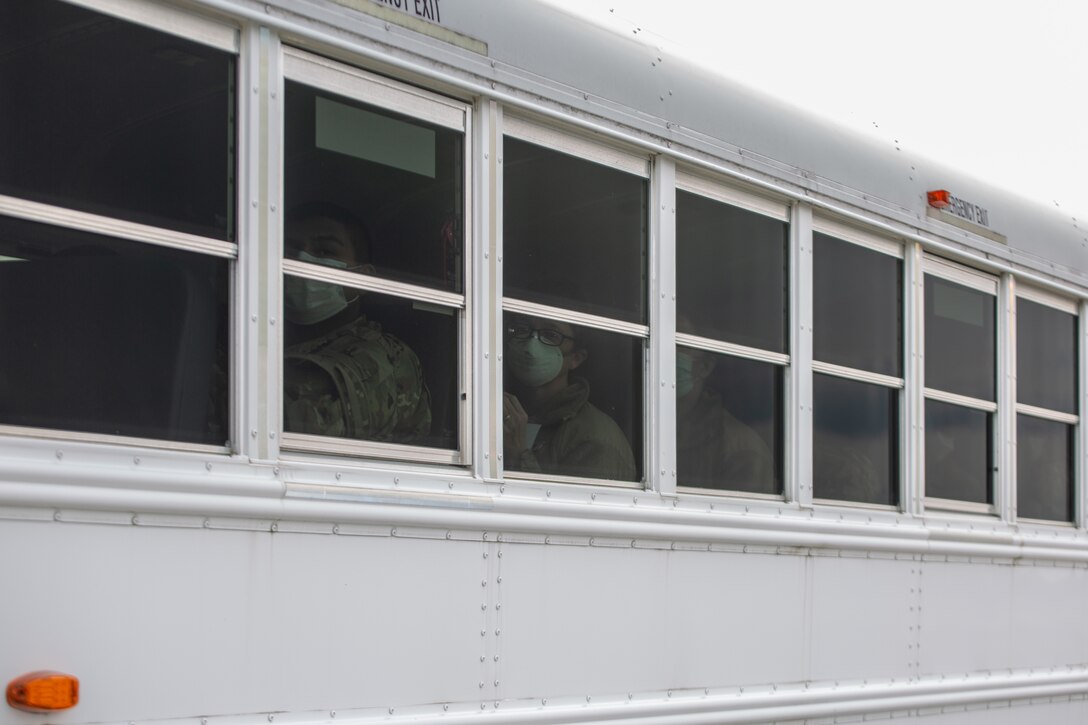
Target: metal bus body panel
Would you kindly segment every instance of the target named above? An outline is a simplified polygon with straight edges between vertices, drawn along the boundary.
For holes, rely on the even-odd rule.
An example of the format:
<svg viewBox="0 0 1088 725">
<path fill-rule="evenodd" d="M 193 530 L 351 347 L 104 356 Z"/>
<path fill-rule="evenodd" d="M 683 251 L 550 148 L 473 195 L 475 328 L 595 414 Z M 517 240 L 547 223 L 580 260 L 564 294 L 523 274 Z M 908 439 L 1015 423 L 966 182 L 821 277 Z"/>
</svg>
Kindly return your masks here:
<svg viewBox="0 0 1088 725">
<path fill-rule="evenodd" d="M 1016 685 L 1054 671 L 1079 673 L 1083 687 L 1088 640 L 1081 611 L 1088 579 L 1084 567 L 1016 565 L 1000 560 L 951 561 L 834 551 L 701 546 L 646 539 L 632 545 L 609 539 L 349 524 L 246 518 L 158 522 L 120 513 L 71 511 L 55 520 L 5 521 L 0 533 L 5 566 L 21 575 L 5 600 L 0 670 L 46 665 L 79 674 L 85 694 L 79 708 L 54 719 L 58 723 L 182 721 L 196 706 L 219 722 L 249 722 L 230 713 L 293 713 L 291 722 L 324 722 L 322 711 L 354 712 L 362 722 L 435 702 L 463 707 L 500 701 L 503 710 L 527 712 L 532 702 L 614 702 L 633 692 L 671 702 L 670 692 L 752 693 L 801 691 L 846 706 L 859 696 L 845 683 L 910 691 L 920 684 L 963 674 L 962 690 L 971 692 L 998 670 L 1016 671 Z M 798 714 L 816 715 L 818 702 L 800 703 Z M 748 703 L 756 720 L 765 703 Z"/>
<path fill-rule="evenodd" d="M 1083 531 L 950 515 L 945 518 L 786 501 L 654 493 L 520 479 L 485 483 L 464 469 L 314 456 L 255 462 L 202 452 L 133 451 L 118 440 L 71 443 L 58 434 L 50 441 L 0 439 L 0 561 L 8 572 L 0 605 L 0 675 L 8 679 L 36 667 L 69 670 L 83 680 L 79 707 L 48 717 L 53 724 L 132 723 L 235 725 L 348 722 L 630 723 L 818 722 L 901 717 L 943 723 L 1088 722 L 1088 625 L 1082 612 L 1088 589 L 1088 540 Z M 389 22 L 370 1 L 192 0 L 177 5 L 249 30 L 262 24 L 286 44 L 326 54 L 465 100 L 492 101 L 549 123 L 568 115 L 571 133 L 594 133 L 645 154 L 672 154 L 682 168 L 740 174 L 787 201 L 798 199 L 948 246 L 978 265 L 1012 265 L 1086 293 L 1083 234 L 1063 215 L 869 138 L 854 134 L 641 43 L 536 3 L 441 0 L 442 26 L 485 44 L 487 54 Z M 1008 238 L 1008 245 L 927 217 L 924 191 L 944 187 L 989 209 L 991 227 Z M 43 719 L 8 709 L 0 721 L 29 725 Z"/>
</svg>

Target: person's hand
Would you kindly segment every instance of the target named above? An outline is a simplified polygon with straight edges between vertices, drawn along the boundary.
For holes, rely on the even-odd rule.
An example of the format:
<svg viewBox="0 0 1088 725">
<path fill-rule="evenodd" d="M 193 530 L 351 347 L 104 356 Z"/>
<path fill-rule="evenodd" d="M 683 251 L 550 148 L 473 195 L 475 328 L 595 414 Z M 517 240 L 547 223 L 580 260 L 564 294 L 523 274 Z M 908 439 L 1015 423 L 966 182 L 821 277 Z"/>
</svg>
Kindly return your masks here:
<svg viewBox="0 0 1088 725">
<path fill-rule="evenodd" d="M 526 429 L 528 421 L 528 415 L 516 396 L 510 393 L 504 393 L 503 406 L 503 448 L 506 459 L 512 462 L 527 448 L 526 441 Z"/>
</svg>

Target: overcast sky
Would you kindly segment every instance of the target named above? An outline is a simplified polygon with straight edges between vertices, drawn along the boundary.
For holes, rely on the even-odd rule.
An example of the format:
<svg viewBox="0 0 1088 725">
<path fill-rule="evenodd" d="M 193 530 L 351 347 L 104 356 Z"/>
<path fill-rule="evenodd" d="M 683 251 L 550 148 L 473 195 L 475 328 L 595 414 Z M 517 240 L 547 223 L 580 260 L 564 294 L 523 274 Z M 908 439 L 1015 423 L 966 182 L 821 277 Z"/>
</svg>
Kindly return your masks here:
<svg viewBox="0 0 1088 725">
<path fill-rule="evenodd" d="M 685 55 L 735 79 L 886 140 L 898 140 L 905 150 L 928 156 L 1022 194 L 1088 219 L 1088 2 L 1069 0 L 988 0 L 948 0 L 939 3 L 866 0 L 762 0 L 703 2 L 652 0 L 546 0 L 596 22 L 639 37 L 671 53 Z"/>
</svg>

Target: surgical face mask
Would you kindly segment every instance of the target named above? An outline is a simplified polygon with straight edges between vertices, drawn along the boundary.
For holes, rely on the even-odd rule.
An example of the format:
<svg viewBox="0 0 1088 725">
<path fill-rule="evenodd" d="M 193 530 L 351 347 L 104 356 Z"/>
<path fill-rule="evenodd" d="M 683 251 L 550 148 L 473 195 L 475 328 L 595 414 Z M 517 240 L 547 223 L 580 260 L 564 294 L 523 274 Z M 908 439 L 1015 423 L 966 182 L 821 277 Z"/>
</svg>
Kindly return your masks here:
<svg viewBox="0 0 1088 725">
<path fill-rule="evenodd" d="M 676 388 L 678 397 L 686 397 L 692 390 L 694 386 L 693 367 L 693 358 L 690 354 L 678 351 L 676 355 Z"/>
<path fill-rule="evenodd" d="M 328 319 L 345 309 L 348 303 L 343 288 L 339 285 L 303 278 L 289 276 L 284 279 L 284 294 L 285 316 L 290 322 L 305 325 L 315 324 Z M 348 264 L 339 260 L 315 257 L 303 251 L 299 253 L 297 258 L 301 261 L 344 269 Z"/>
<path fill-rule="evenodd" d="M 532 387 L 538 387 L 555 379 L 561 373 L 563 362 L 563 354 L 559 347 L 542 344 L 535 335 L 526 340 L 511 340 L 508 344 L 506 361 L 514 377 L 523 384 Z"/>
</svg>

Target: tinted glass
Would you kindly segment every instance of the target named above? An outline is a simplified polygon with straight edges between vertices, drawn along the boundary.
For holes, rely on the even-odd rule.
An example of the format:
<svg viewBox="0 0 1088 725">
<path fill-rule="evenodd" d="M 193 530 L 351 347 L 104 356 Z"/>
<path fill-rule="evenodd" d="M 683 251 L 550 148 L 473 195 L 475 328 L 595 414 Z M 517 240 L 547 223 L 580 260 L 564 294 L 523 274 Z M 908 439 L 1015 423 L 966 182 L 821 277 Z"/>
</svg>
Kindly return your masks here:
<svg viewBox="0 0 1088 725">
<path fill-rule="evenodd" d="M 985 412 L 927 399 L 925 406 L 925 490 L 926 496 L 971 502 L 992 503 L 992 416 Z"/>
<path fill-rule="evenodd" d="M 379 276 L 460 292 L 463 285 L 464 140 L 461 133 L 287 81 L 286 90 L 285 186 L 287 223 L 321 214 L 349 219 L 368 249 L 365 255 Z"/>
<path fill-rule="evenodd" d="M 678 484 L 682 486 L 773 494 L 781 493 L 782 427 L 781 416 L 782 368 L 770 364 L 683 347 L 677 349 L 677 464 Z"/>
<path fill-rule="evenodd" d="M 227 439 L 228 305 L 228 261 L 0 216 L 0 420 L 1 424 L 222 445 Z"/>
<path fill-rule="evenodd" d="M 1074 470 L 1073 459 L 1075 426 L 1033 417 L 1021 414 L 1017 416 L 1017 515 L 1021 518 L 1032 518 L 1059 521 L 1072 521 L 1074 500 L 1073 491 Z"/>
<path fill-rule="evenodd" d="M 930 275 L 925 275 L 925 387 L 991 401 L 995 400 L 995 299 L 992 295 Z"/>
<path fill-rule="evenodd" d="M 865 383 L 818 374 L 813 377 L 814 458 L 813 481 L 813 495 L 817 498 L 890 505 L 898 504 L 898 390 Z"/>
<path fill-rule="evenodd" d="M 504 317 L 505 338 L 504 359 L 504 463 L 506 470 L 591 478 L 634 481 L 641 480 L 643 427 L 642 394 L 643 340 L 546 319 L 506 313 Z"/>
<path fill-rule="evenodd" d="M 902 284 L 901 261 L 896 258 L 816 232 L 814 239 L 814 356 L 816 360 L 897 377 L 902 376 Z"/>
<path fill-rule="evenodd" d="M 0 4 L 0 155 L 0 193 L 226 240 L 233 238 L 234 118 L 234 57 L 183 39 L 52 0 L 7 0 Z"/>
<path fill-rule="evenodd" d="M 1076 380 L 1077 358 L 1077 316 L 1022 298 L 1017 298 L 1017 402 L 1074 414 L 1077 410 L 1077 385 Z"/>
<path fill-rule="evenodd" d="M 288 432 L 455 449 L 460 389 L 456 374 L 458 341 L 456 312 L 408 300 L 286 275 L 284 292 L 285 304 L 284 430 Z M 308 298 L 325 300 L 321 314 L 298 302 Z"/>
<path fill-rule="evenodd" d="M 509 137 L 504 138 L 504 295 L 516 298 L 632 322 L 645 322 L 645 261 L 647 241 L 647 179 Z"/>
<path fill-rule="evenodd" d="M 787 352 L 787 255 L 788 225 L 784 222 L 696 195 L 677 190 L 677 281 L 678 331 L 782 353 Z"/>
</svg>

